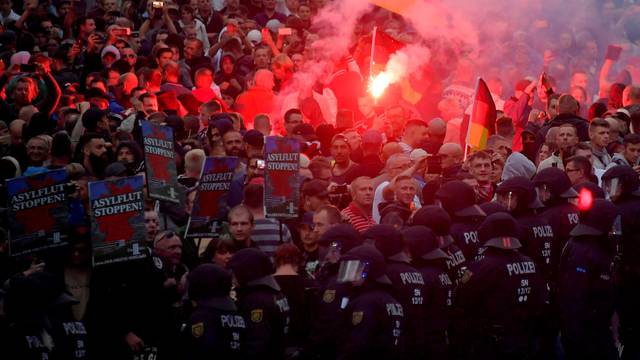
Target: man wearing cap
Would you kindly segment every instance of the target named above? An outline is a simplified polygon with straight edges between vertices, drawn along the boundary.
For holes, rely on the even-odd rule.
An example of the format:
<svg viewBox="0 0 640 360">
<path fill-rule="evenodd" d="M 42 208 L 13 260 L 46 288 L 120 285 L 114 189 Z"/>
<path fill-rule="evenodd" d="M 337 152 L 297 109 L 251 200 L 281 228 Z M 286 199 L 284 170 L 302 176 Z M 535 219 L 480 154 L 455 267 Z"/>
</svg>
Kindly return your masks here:
<svg viewBox="0 0 640 360">
<path fill-rule="evenodd" d="M 257 130 L 253 129 L 247 131 L 244 136 L 245 147 L 247 158 L 251 158 L 255 156 L 263 157 L 264 135 Z"/>
<path fill-rule="evenodd" d="M 313 213 L 309 212 L 305 212 L 302 217 L 301 221 L 296 225 L 300 235 L 300 241 L 299 245 L 304 261 L 304 268 L 309 278 L 314 278 L 315 274 L 320 262 L 319 259 L 319 251 L 318 238 L 313 231 Z"/>
<path fill-rule="evenodd" d="M 456 243 L 461 249 L 465 258 L 469 261 L 473 261 L 476 257 L 481 246 L 478 236 L 477 230 L 480 224 L 486 215 L 475 202 L 475 193 L 472 187 L 461 181 L 455 180 L 447 183 L 441 186 L 436 193 L 436 198 L 440 203 L 443 209 L 447 211 L 451 218 L 452 224 L 450 229 L 450 233 Z"/>
<path fill-rule="evenodd" d="M 302 185 L 303 204 L 304 210 L 308 212 L 314 212 L 323 206 L 331 205 L 329 198 L 328 183 L 322 180 L 311 180 Z"/>
<path fill-rule="evenodd" d="M 572 187 L 569 177 L 561 170 L 557 168 L 548 168 L 542 170 L 537 173 L 533 180 L 537 190 L 539 200 L 545 206 L 539 214 L 539 217 L 545 218 L 551 226 L 553 231 L 555 241 L 552 246 L 551 260 L 552 268 L 557 269 L 560 255 L 564 247 L 570 236 L 569 233 L 578 222 L 578 208 L 569 201 L 578 197 L 577 193 Z"/>
<path fill-rule="evenodd" d="M 359 177 L 351 182 L 350 190 L 352 201 L 346 208 L 342 210 L 341 214 L 358 232 L 362 233 L 375 224 L 375 222 L 372 217 L 373 190 L 373 184 L 371 178 L 365 177 Z"/>
<path fill-rule="evenodd" d="M 563 251 L 559 266 L 558 295 L 561 323 L 561 338 L 567 359 L 610 359 L 617 358 L 617 352 L 614 346 L 610 323 L 615 307 L 615 295 L 612 272 L 614 250 L 608 235 L 619 213 L 614 204 L 602 199 L 595 199 L 588 210 L 581 212 L 579 222 L 570 233 L 571 237 Z"/>
<path fill-rule="evenodd" d="M 637 260 L 640 255 L 640 245 L 637 240 L 640 232 L 640 180 L 637 174 L 631 167 L 618 165 L 607 170 L 603 176 L 603 183 L 608 197 L 617 208 L 620 213 L 619 229 L 621 233 L 616 254 L 618 260 L 614 263 L 616 269 L 615 278 L 620 301 L 617 311 L 620 318 L 620 335 L 624 348 L 622 359 L 632 359 L 640 356 L 640 312 L 637 305 L 640 300 L 640 267 Z"/>
<path fill-rule="evenodd" d="M 308 351 L 322 359 L 335 359 L 337 355 L 340 331 L 343 322 L 344 310 L 348 302 L 348 297 L 350 293 L 350 287 L 346 284 L 337 282 L 340 256 L 353 248 L 362 244 L 362 240 L 359 233 L 352 226 L 345 224 L 341 224 L 333 227 L 325 232 L 318 240 L 319 254 L 321 265 L 316 274 L 316 279 L 318 283 L 318 289 L 319 299 L 315 309 L 309 341 Z"/>
<path fill-rule="evenodd" d="M 280 292 L 280 288 L 272 275 L 274 271 L 272 262 L 268 256 L 258 249 L 249 248 L 241 250 L 234 254 L 228 264 L 233 274 L 234 281 L 237 285 L 237 304 L 239 312 L 246 321 L 246 335 L 242 350 L 243 358 L 279 359 L 284 357 L 284 352 L 288 337 L 289 307 L 286 297 Z"/>
<path fill-rule="evenodd" d="M 447 359 L 447 333 L 453 298 L 452 299 L 454 285 L 449 276 L 447 264 L 449 257 L 440 247 L 440 242 L 435 233 L 425 226 L 418 225 L 410 227 L 403 232 L 403 237 L 409 249 L 412 259 L 411 263 L 422 276 L 425 284 L 423 289 L 424 307 L 423 317 L 424 327 L 424 346 L 423 353 L 430 359 L 442 360 Z"/>
<path fill-rule="evenodd" d="M 356 164 L 350 159 L 351 149 L 346 137 L 341 134 L 337 134 L 332 138 L 330 151 L 334 161 L 333 162 L 331 170 L 332 174 L 332 181 L 339 185 L 346 184 L 346 175 Z"/>
<path fill-rule="evenodd" d="M 527 358 L 534 350 L 536 323 L 544 302 L 544 284 L 539 275 L 538 269 L 533 260 L 517 251 L 522 246 L 519 240 L 519 225 L 508 213 L 495 213 L 487 217 L 478 229 L 480 240 L 486 248 L 482 259 L 469 265 L 470 274 L 460 284 L 455 302 L 455 306 L 459 315 L 456 325 L 457 330 L 465 333 L 455 346 L 469 356 L 482 359 L 518 359 Z"/>
<path fill-rule="evenodd" d="M 366 231 L 363 236 L 366 241 L 373 241 L 375 246 L 384 256 L 386 264 L 386 273 L 392 284 L 394 297 L 403 307 L 406 316 L 405 327 L 405 349 L 412 359 L 424 358 L 424 341 L 423 335 L 424 329 L 424 310 L 425 296 L 424 281 L 421 273 L 410 264 L 411 260 L 405 248 L 405 241 L 408 233 L 412 235 L 412 228 L 405 229 L 402 234 L 392 226 L 386 225 L 375 225 Z"/>
<path fill-rule="evenodd" d="M 230 296 L 232 281 L 230 273 L 224 269 L 214 264 L 203 264 L 196 267 L 188 276 L 188 291 L 189 299 L 195 303 L 195 308 L 183 330 L 187 338 L 185 359 L 193 360 L 209 358 L 213 352 L 222 359 L 240 359 L 242 351 L 247 319 L 243 318 L 238 312 L 237 308 Z"/>
<path fill-rule="evenodd" d="M 392 291 L 391 282 L 385 272 L 385 263 L 383 255 L 374 247 L 370 245 L 361 245 L 347 252 L 340 262 L 340 271 L 337 281 L 344 284 L 350 284 L 353 288 L 352 294 L 349 299 L 345 311 L 343 326 L 346 331 L 338 357 L 342 359 L 394 359 L 401 358 L 405 355 L 403 346 L 406 338 L 405 325 L 408 315 L 404 307 L 391 295 Z"/>
</svg>

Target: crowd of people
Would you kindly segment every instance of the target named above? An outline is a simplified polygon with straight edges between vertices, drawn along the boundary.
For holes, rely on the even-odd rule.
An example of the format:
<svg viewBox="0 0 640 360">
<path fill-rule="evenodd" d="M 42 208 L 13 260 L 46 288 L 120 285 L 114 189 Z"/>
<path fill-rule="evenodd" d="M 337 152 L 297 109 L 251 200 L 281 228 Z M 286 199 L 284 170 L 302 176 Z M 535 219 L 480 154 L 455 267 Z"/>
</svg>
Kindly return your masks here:
<svg viewBox="0 0 640 360">
<path fill-rule="evenodd" d="M 503 49 L 504 71 L 477 72 L 501 67 L 475 59 L 432 39 L 420 39 L 412 25 L 397 14 L 377 7 L 358 19 L 350 52 L 339 59 L 326 59 L 316 49 L 328 30 L 315 21 L 332 2 L 323 0 L 185 0 L 167 1 L 109 0 L 0 0 L 0 175 L 3 181 L 2 208 L 9 207 L 4 180 L 65 168 L 69 179 L 69 228 L 64 231 L 69 245 L 22 256 L 12 256 L 8 212 L 3 210 L 0 237 L 0 356 L 9 359 L 420 359 L 640 359 L 640 245 L 640 91 L 634 44 L 611 45 L 589 32 L 555 28 L 543 19 L 523 26 L 535 33 L 558 33 L 557 44 L 528 41 L 517 31 Z M 93 267 L 89 183 L 145 174 L 141 121 L 172 128 L 181 204 L 144 198 L 147 258 Z M 273 218 L 265 211 L 265 137 L 280 136 L 300 143 L 300 205 L 295 218 Z M 194 239 L 186 235 L 204 163 L 208 157 L 239 157 L 216 236 Z M 434 50 L 432 60 L 407 79 L 392 85 L 377 99 L 367 91 L 368 75 L 380 70 L 369 66 L 384 52 L 383 40 L 397 47 L 420 42 Z M 484 75 L 498 114 L 482 149 L 466 147 L 463 124 L 472 107 L 476 75 Z M 599 7 L 612 23 L 636 9 L 631 2 L 602 1 Z M 366 44 L 375 25 L 381 43 L 374 53 Z"/>
</svg>

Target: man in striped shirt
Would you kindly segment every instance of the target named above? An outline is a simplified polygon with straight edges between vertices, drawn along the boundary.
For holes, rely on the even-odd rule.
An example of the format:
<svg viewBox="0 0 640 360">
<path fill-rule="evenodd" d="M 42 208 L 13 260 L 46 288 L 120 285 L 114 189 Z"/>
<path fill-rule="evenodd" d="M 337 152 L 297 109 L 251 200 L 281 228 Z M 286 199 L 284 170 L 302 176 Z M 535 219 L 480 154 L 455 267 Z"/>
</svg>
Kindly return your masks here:
<svg viewBox="0 0 640 360">
<path fill-rule="evenodd" d="M 368 177 L 357 177 L 351 184 L 350 190 L 352 198 L 352 202 L 341 212 L 343 217 L 359 232 L 362 233 L 370 227 L 376 224 L 372 217 L 372 212 L 374 189 L 372 179 Z"/>
<path fill-rule="evenodd" d="M 254 226 L 251 235 L 251 240 L 256 244 L 258 248 L 271 257 L 275 254 L 276 247 L 284 243 L 291 242 L 291 234 L 287 226 L 276 219 L 265 218 L 264 213 L 263 199 L 264 193 L 264 187 L 262 178 L 257 178 L 245 187 L 244 194 L 244 204 L 248 207 L 254 218 Z"/>
</svg>

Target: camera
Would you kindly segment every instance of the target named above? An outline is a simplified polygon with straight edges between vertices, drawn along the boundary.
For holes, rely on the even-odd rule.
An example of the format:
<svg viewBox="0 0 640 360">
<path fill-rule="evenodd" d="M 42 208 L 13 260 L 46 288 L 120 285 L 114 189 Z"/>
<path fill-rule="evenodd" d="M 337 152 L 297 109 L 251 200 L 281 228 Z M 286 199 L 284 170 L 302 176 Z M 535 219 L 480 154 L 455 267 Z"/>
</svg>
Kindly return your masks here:
<svg viewBox="0 0 640 360">
<path fill-rule="evenodd" d="M 263 170 L 265 169 L 265 161 L 261 159 L 257 159 L 256 164 L 258 169 Z"/>
<path fill-rule="evenodd" d="M 31 73 L 36 71 L 35 65 L 31 64 L 23 64 L 21 65 L 20 66 L 20 71 L 23 72 L 27 73 Z"/>
<path fill-rule="evenodd" d="M 163 13 L 164 3 L 163 1 L 154 1 L 152 2 L 153 14 L 153 18 L 158 19 L 160 19 L 161 18 Z"/>
</svg>

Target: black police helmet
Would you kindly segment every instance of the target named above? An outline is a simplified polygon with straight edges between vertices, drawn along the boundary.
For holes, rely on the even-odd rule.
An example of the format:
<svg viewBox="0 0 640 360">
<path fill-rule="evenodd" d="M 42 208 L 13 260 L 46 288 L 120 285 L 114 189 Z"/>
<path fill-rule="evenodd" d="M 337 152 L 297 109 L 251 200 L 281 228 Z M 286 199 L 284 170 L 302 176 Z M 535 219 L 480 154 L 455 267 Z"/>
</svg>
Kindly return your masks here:
<svg viewBox="0 0 640 360">
<path fill-rule="evenodd" d="M 479 205 L 479 206 L 487 215 L 488 216 L 495 213 L 502 212 L 508 212 L 506 208 L 497 202 L 495 201 L 491 201 Z"/>
<path fill-rule="evenodd" d="M 387 259 L 395 261 L 400 261 L 409 262 L 410 260 L 409 256 L 404 251 L 404 244 L 402 240 L 402 235 L 393 226 L 387 225 L 375 225 L 366 230 L 363 236 L 365 240 L 371 239 L 376 247 L 383 255 Z"/>
<path fill-rule="evenodd" d="M 516 176 L 501 182 L 496 189 L 496 193 L 501 194 L 509 193 L 510 192 L 516 194 L 518 199 L 517 209 L 533 208 L 539 208 L 543 207 L 538 198 L 535 185 L 530 179 L 522 176 Z"/>
<path fill-rule="evenodd" d="M 228 271 L 217 265 L 209 263 L 205 263 L 198 266 L 189 273 L 188 278 L 188 290 L 189 298 L 201 306 L 210 306 L 223 309 L 235 310 L 235 306 L 229 297 L 232 283 L 231 275 Z"/>
<path fill-rule="evenodd" d="M 478 234 L 480 241 L 484 246 L 510 250 L 519 248 L 522 246 L 519 240 L 520 232 L 518 224 L 514 218 L 508 213 L 501 212 L 490 215 L 484 220 L 478 229 Z"/>
<path fill-rule="evenodd" d="M 438 190 L 435 195 L 437 199 L 441 202 L 443 208 L 452 216 L 466 217 L 479 216 L 483 217 L 487 215 L 476 205 L 476 196 L 475 192 L 471 186 L 459 180 L 456 180 L 445 183 Z"/>
<path fill-rule="evenodd" d="M 578 197 L 578 194 L 572 187 L 571 181 L 566 173 L 558 168 L 550 167 L 542 170 L 535 175 L 533 181 L 536 186 L 541 185 L 546 185 L 550 191 L 553 197 L 570 198 Z"/>
<path fill-rule="evenodd" d="M 240 286 L 265 285 L 273 288 L 279 290 L 279 287 L 272 276 L 274 270 L 273 265 L 268 255 L 256 248 L 247 248 L 239 251 L 233 255 L 228 264 L 228 266 L 232 271 Z"/>
<path fill-rule="evenodd" d="M 571 236 L 601 236 L 609 233 L 613 225 L 615 220 L 619 213 L 615 205 L 609 201 L 602 199 L 594 199 L 591 208 L 580 213 L 579 218 L 579 222 L 570 233 Z"/>
<path fill-rule="evenodd" d="M 441 207 L 432 205 L 428 205 L 419 209 L 413 214 L 411 224 L 414 225 L 420 225 L 425 226 L 434 232 L 435 236 L 440 237 L 440 248 L 445 247 L 455 242 L 450 234 L 451 218 L 447 212 Z"/>
<path fill-rule="evenodd" d="M 368 264 L 367 279 L 370 279 L 382 284 L 390 285 L 392 284 L 386 273 L 386 266 L 384 256 L 373 246 L 365 244 L 353 248 L 345 254 L 341 260 L 359 260 Z"/>
<path fill-rule="evenodd" d="M 611 180 L 617 177 L 622 185 L 622 194 L 627 195 L 631 194 L 634 195 L 640 195 L 640 179 L 635 171 L 631 167 L 623 165 L 618 165 L 609 169 L 603 174 L 602 179 L 604 181 Z"/>
<path fill-rule="evenodd" d="M 443 259 L 449 258 L 448 256 L 444 251 L 440 249 L 440 243 L 433 231 L 425 226 L 419 225 L 415 225 L 402 230 L 402 235 L 409 248 L 412 257 L 415 259 L 421 258 L 426 260 Z"/>
<path fill-rule="evenodd" d="M 361 245 L 363 241 L 359 233 L 349 224 L 339 224 L 332 227 L 325 232 L 320 238 L 318 242 L 320 244 L 327 246 L 334 242 L 339 243 L 341 247 L 341 251 L 344 253 L 348 251 L 357 246 Z"/>
</svg>

